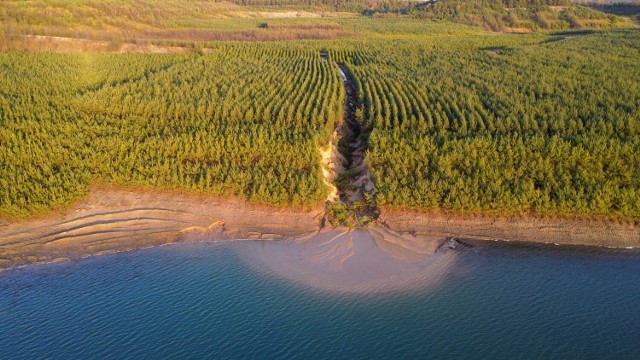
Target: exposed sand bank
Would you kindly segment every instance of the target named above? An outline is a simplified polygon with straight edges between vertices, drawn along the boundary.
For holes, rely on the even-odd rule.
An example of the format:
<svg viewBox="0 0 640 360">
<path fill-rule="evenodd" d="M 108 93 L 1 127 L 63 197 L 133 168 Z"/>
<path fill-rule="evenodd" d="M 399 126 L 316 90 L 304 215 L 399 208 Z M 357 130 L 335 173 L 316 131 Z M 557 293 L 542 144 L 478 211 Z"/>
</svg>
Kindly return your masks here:
<svg viewBox="0 0 640 360">
<path fill-rule="evenodd" d="M 274 11 L 232 11 L 228 12 L 228 16 L 220 16 L 226 18 L 258 18 L 262 19 L 291 18 L 325 18 L 348 17 L 356 16 L 359 14 L 347 12 L 333 12 L 329 11 L 315 12 L 300 10 L 298 11 L 282 11 L 278 12 Z"/>
<path fill-rule="evenodd" d="M 314 263 L 321 264 L 325 275 L 338 265 L 364 272 L 366 262 L 372 268 L 384 263 L 375 253 L 409 264 L 414 260 L 423 261 L 448 239 L 496 240 L 598 246 L 625 248 L 629 247 L 640 248 L 640 226 L 636 224 L 582 220 L 492 217 L 465 217 L 434 213 L 430 214 L 405 211 L 383 211 L 378 224 L 360 231 L 333 230 L 321 229 L 325 210 L 320 207 L 311 209 L 282 209 L 251 204 L 240 200 L 226 200 L 211 196 L 186 194 L 176 192 L 146 191 L 100 188 L 92 190 L 90 195 L 65 211 L 45 217 L 19 221 L 0 220 L 0 270 L 33 263 L 70 260 L 92 255 L 137 249 L 175 242 L 233 239 L 286 239 L 295 244 L 307 241 L 310 247 L 318 242 L 326 244 L 300 256 L 310 264 L 306 269 L 314 268 Z M 363 241 L 369 245 L 360 245 L 360 253 L 373 252 L 348 266 L 350 254 Z M 376 282 L 384 277 L 345 279 L 345 284 L 359 279 L 367 283 Z M 372 240 L 359 240 L 364 236 Z"/>
<path fill-rule="evenodd" d="M 203 196 L 170 192 L 157 192 L 113 189 L 94 189 L 89 196 L 67 210 L 47 217 L 21 221 L 0 221 L 0 269 L 38 262 L 58 261 L 111 252 L 131 250 L 174 242 L 225 239 L 256 239 L 261 238 L 292 239 L 317 232 L 323 217 L 323 209 L 292 209 L 286 210 L 265 206 L 249 206 L 247 202 L 236 200 L 224 200 L 211 196 Z"/>
<path fill-rule="evenodd" d="M 334 202 L 339 200 L 339 191 L 335 184 L 336 179 L 344 172 L 344 164 L 346 161 L 338 149 L 338 145 L 339 137 L 338 130 L 335 130 L 332 135 L 329 143 L 319 149 L 321 158 L 322 168 L 323 182 L 330 190 L 326 200 L 330 202 Z M 343 126 L 342 124 L 337 127 Z"/>
<path fill-rule="evenodd" d="M 441 213 L 424 213 L 401 210 L 383 210 L 379 221 L 389 228 L 400 233 L 409 233 L 438 242 L 448 238 L 499 241 L 513 241 L 570 245 L 579 245 L 621 248 L 640 248 L 640 225 L 628 223 L 603 220 L 586 220 L 553 218 L 482 216 L 464 216 Z"/>
</svg>

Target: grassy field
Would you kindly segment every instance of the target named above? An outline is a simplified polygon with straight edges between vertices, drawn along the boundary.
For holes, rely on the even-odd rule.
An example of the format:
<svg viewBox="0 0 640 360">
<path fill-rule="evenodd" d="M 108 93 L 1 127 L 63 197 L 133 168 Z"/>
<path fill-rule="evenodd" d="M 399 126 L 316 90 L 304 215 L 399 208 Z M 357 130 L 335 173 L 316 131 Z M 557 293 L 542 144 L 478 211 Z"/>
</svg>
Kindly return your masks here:
<svg viewBox="0 0 640 360">
<path fill-rule="evenodd" d="M 640 30 L 634 27 L 589 32 L 508 34 L 444 20 L 431 20 L 413 16 L 366 17 L 343 13 L 339 6 L 243 7 L 229 3 L 199 2 L 106 2 L 40 0 L 27 5 L 18 1 L 1 1 L 0 12 L 4 34 L 0 64 L 0 216 L 21 217 L 63 208 L 86 194 L 92 183 L 177 189 L 238 197 L 280 206 L 322 204 L 329 190 L 322 182 L 319 148 L 327 144 L 343 113 L 345 94 L 337 63 L 345 64 L 358 87 L 358 118 L 366 130 L 368 145 L 367 162 L 375 181 L 374 198 L 379 206 L 474 213 L 560 214 L 640 220 Z M 184 54 L 47 53 L 47 46 L 37 49 L 23 35 L 76 36 L 119 44 L 129 41 L 186 46 L 195 50 Z M 320 51 L 328 51 L 328 61 L 321 60 Z M 291 40 L 289 41 L 234 41 L 230 40 Z M 120 47 L 103 47 L 103 53 Z"/>
</svg>

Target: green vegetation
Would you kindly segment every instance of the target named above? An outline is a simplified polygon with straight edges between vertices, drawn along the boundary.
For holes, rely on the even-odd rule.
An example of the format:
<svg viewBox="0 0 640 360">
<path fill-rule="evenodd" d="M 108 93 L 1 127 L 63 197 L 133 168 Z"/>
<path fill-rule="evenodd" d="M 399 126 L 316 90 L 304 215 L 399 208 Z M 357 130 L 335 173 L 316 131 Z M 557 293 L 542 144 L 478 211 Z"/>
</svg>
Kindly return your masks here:
<svg viewBox="0 0 640 360">
<path fill-rule="evenodd" d="M 345 226 L 351 229 L 366 226 L 375 222 L 372 216 L 369 212 L 369 206 L 366 202 L 358 201 L 350 205 L 340 202 L 329 203 L 326 208 L 326 217 L 327 219 L 333 227 Z"/>
<path fill-rule="evenodd" d="M 407 41 L 340 51 L 333 56 L 347 64 L 357 81 L 365 118 L 372 129 L 368 159 L 376 184 L 378 205 L 384 206 L 450 210 L 457 212 L 478 212 L 601 215 L 637 219 L 640 214 L 640 93 L 639 32 L 630 30 L 594 34 L 564 39 L 559 37 L 532 44 L 522 43 L 522 34 L 495 38 L 469 36 L 454 43 L 451 38 Z"/>
<path fill-rule="evenodd" d="M 284 206 L 321 204 L 326 197 L 318 149 L 329 142 L 331 134 L 343 114 L 345 91 L 337 64 L 344 63 L 356 83 L 359 99 L 357 121 L 364 126 L 369 148 L 367 162 L 375 183 L 375 198 L 367 198 L 367 204 L 330 204 L 327 217 L 335 225 L 360 226 L 369 221 L 372 201 L 381 206 L 474 213 L 526 213 L 608 217 L 638 221 L 640 215 L 640 31 L 636 28 L 595 31 L 516 34 L 498 34 L 448 20 L 486 26 L 459 14 L 486 13 L 505 23 L 495 28 L 516 27 L 504 2 L 468 2 L 445 17 L 452 0 L 409 11 L 410 16 L 274 19 L 251 15 L 245 19 L 216 19 L 221 14 L 297 9 L 295 2 L 249 8 L 228 3 L 190 2 L 73 1 L 39 0 L 27 6 L 18 1 L 1 1 L 0 14 L 5 42 L 0 41 L 1 49 L 9 49 L 26 34 L 67 35 L 79 33 L 86 38 L 142 42 L 159 40 L 189 46 L 200 51 L 184 54 L 66 54 L 7 51 L 0 53 L 0 216 L 25 216 L 61 208 L 86 194 L 92 183 L 175 189 L 241 197 L 256 202 Z M 518 28 L 547 19 L 550 30 L 583 27 L 589 15 L 612 24 L 612 18 L 587 8 L 555 9 L 547 2 L 525 8 L 527 16 L 517 13 Z M 320 32 L 328 36 L 318 40 L 260 42 L 215 41 L 222 31 L 224 40 L 259 40 L 255 37 L 293 32 L 301 34 Z M 355 172 L 349 168 L 337 179 L 341 188 L 349 187 Z M 344 4 L 310 4 L 303 9 L 337 10 Z M 380 12 L 399 12 L 381 1 L 366 6 Z M 328 62 L 319 58 L 320 50 L 328 51 Z M 248 38 L 235 38 L 249 30 Z"/>
<path fill-rule="evenodd" d="M 0 54 L 0 144 L 0 212 L 5 215 L 22 215 L 61 207 L 86 193 L 91 182 L 184 189 L 191 191 L 238 195 L 254 201 L 280 205 L 291 204 L 318 204 L 327 194 L 322 183 L 318 151 L 320 143 L 326 143 L 341 113 L 344 92 L 339 75 L 329 63 L 320 60 L 317 50 L 292 46 L 263 46 L 259 45 L 218 47 L 212 55 L 78 55 L 11 53 Z"/>
<path fill-rule="evenodd" d="M 585 6 L 575 5 L 569 0 L 444 0 L 419 6 L 418 16 L 429 19 L 450 20 L 466 24 L 480 26 L 496 31 L 512 28 L 518 28 L 532 30 L 540 30 L 550 29 L 557 30 L 573 28 L 608 28 L 618 26 L 623 20 L 613 15 L 608 15 Z"/>
<path fill-rule="evenodd" d="M 278 6 L 248 7 L 237 5 L 230 2 L 166 0 L 113 0 L 109 1 L 81 0 L 37 0 L 26 3 L 22 0 L 0 0 L 0 50 L 44 50 L 41 46 L 25 43 L 25 36 L 47 36 L 66 37 L 122 43 L 150 44 L 181 46 L 194 46 L 194 42 L 202 44 L 218 41 L 262 41 L 316 39 L 333 39 L 352 35 L 330 20 L 338 14 L 333 7 L 302 5 L 292 8 L 283 8 Z M 304 16 L 328 16 L 309 23 L 308 19 L 296 19 L 301 8 L 308 8 Z"/>
<path fill-rule="evenodd" d="M 557 30 L 588 28 L 611 28 L 632 25 L 629 21 L 612 14 L 606 14 L 586 6 L 575 5 L 567 0 L 447 0 L 420 2 L 399 0 L 235 0 L 230 2 L 166 0 L 37 0 L 26 3 L 22 0 L 0 0 L 0 50 L 47 50 L 43 44 L 24 41 L 27 35 L 68 37 L 124 43 L 206 47 L 217 41 L 263 41 L 317 39 L 337 39 L 356 35 L 344 29 L 352 26 L 340 19 L 355 17 L 360 14 L 376 17 L 407 15 L 403 18 L 415 18 L 462 23 L 496 31 L 506 30 L 515 31 Z"/>
<path fill-rule="evenodd" d="M 637 21 L 640 21 L 640 3 L 636 1 L 637 2 L 627 1 L 621 1 L 617 2 L 615 1 L 603 3 L 596 1 L 591 2 L 589 1 L 584 1 L 585 5 L 593 8 L 599 11 L 620 16 L 627 16 Z"/>
</svg>

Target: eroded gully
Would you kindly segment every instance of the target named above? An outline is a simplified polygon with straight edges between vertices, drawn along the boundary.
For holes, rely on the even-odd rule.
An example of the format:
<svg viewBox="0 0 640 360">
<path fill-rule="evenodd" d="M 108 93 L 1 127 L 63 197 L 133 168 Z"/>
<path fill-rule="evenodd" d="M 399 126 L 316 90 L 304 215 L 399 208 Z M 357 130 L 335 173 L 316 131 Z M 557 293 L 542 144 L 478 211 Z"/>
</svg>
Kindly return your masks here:
<svg viewBox="0 0 640 360">
<path fill-rule="evenodd" d="M 377 219 L 379 212 L 375 204 L 375 189 L 365 158 L 368 147 L 368 137 L 371 130 L 363 119 L 357 117 L 357 111 L 359 106 L 356 86 L 348 70 L 345 65 L 339 64 L 339 72 L 342 77 L 346 92 L 343 121 L 339 123 L 335 130 L 329 146 L 320 150 L 323 154 L 325 178 L 332 190 L 327 200 L 328 204 L 340 202 L 348 207 L 359 224 L 366 215 L 368 221 Z"/>
</svg>

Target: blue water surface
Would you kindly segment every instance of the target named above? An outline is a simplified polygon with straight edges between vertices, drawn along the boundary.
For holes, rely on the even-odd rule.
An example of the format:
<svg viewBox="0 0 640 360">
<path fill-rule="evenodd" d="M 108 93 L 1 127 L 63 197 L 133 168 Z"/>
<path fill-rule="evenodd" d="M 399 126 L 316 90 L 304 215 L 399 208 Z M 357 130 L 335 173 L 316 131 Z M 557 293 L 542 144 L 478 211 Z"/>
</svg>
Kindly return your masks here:
<svg viewBox="0 0 640 360">
<path fill-rule="evenodd" d="M 74 262 L 34 266 L 0 274 L 0 359 L 106 359 L 299 358 L 304 359 L 441 358 L 462 359 L 467 358 L 640 359 L 640 252 L 506 244 L 480 244 L 462 249 L 455 264 L 437 284 L 394 293 L 349 295 L 324 292 L 258 271 L 237 256 L 238 248 L 261 245 L 257 242 L 237 242 L 229 244 L 180 244 L 127 253 L 107 255 Z"/>
</svg>

